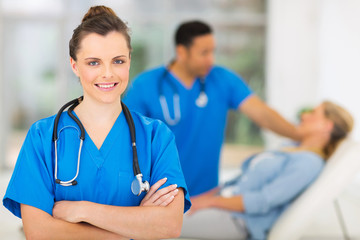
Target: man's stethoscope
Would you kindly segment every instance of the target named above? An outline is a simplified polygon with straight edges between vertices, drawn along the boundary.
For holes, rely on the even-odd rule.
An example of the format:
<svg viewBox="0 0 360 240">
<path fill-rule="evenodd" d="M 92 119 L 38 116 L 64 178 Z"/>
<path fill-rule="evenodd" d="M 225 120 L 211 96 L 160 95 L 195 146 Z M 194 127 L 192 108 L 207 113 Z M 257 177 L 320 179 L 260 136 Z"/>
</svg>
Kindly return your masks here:
<svg viewBox="0 0 360 240">
<path fill-rule="evenodd" d="M 173 82 L 169 80 L 167 81 L 171 87 L 173 92 L 173 100 L 174 118 L 170 117 L 169 109 L 163 90 L 163 85 L 166 79 L 167 79 L 167 75 L 170 74 L 169 67 L 171 66 L 171 62 L 165 69 L 163 74 L 162 74 L 160 78 L 158 87 L 159 91 L 159 99 L 165 121 L 167 122 L 167 124 L 172 126 L 177 124 L 180 121 L 181 117 L 180 104 L 180 100 L 179 93 L 174 83 L 175 82 Z M 205 107 L 208 103 L 208 99 L 207 95 L 205 91 L 205 80 L 202 76 L 200 79 L 200 92 L 198 97 L 195 102 L 198 107 L 201 108 Z"/>
<path fill-rule="evenodd" d="M 84 138 L 85 140 L 85 130 L 82 124 L 78 118 L 76 118 L 72 112 L 77 105 L 83 100 L 82 96 L 65 104 L 59 111 L 55 119 L 53 133 L 53 138 L 55 149 L 55 182 L 63 186 L 71 186 L 77 184 L 76 178 L 78 177 L 80 164 L 80 159 Z M 64 110 L 69 107 L 68 112 L 69 116 L 74 120 L 79 127 L 81 132 L 80 139 L 80 144 L 78 153 L 77 168 L 76 175 L 72 179 L 67 181 L 63 181 L 57 178 L 57 165 L 58 161 L 57 156 L 57 151 L 58 131 L 57 133 L 59 119 Z M 131 138 L 131 144 L 133 152 L 133 170 L 135 178 L 131 185 L 131 189 L 134 195 L 139 196 L 143 191 L 148 192 L 150 187 L 147 181 L 142 182 L 142 173 L 141 173 L 138 161 L 136 145 L 135 126 L 131 114 L 126 105 L 121 102 L 122 109 L 129 127 Z"/>
</svg>

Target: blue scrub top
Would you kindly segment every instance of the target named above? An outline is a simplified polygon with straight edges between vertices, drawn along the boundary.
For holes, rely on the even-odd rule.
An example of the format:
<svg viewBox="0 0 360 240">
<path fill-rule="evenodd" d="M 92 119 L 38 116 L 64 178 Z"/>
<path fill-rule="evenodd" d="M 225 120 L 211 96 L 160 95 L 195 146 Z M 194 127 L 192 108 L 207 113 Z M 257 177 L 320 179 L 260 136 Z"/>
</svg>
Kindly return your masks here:
<svg viewBox="0 0 360 240">
<path fill-rule="evenodd" d="M 14 171 L 3 200 L 4 206 L 21 219 L 20 203 L 29 205 L 40 209 L 52 215 L 54 202 L 64 200 L 77 201 L 84 200 L 102 204 L 121 206 L 138 206 L 146 193 L 136 196 L 131 192 L 131 183 L 134 179 L 131 141 L 129 128 L 123 113 L 121 113 L 106 138 L 100 149 L 97 148 L 87 133 L 83 145 L 80 162 L 80 168 L 77 180 L 78 185 L 65 187 L 55 183 L 54 174 L 55 165 L 54 154 L 54 144 L 52 140 L 52 134 L 55 116 L 43 119 L 33 124 L 28 133 L 19 155 Z M 147 180 L 152 185 L 162 178 L 167 177 L 167 181 L 162 187 L 175 184 L 184 189 L 184 212 L 188 210 L 191 205 L 187 188 L 180 164 L 173 134 L 162 122 L 144 117 L 131 111 L 135 126 L 139 164 L 143 177 L 143 181 Z M 80 129 L 65 111 L 61 116 L 58 127 L 58 178 L 64 181 L 72 179 L 76 175 L 77 159 L 80 141 Z"/>
<path fill-rule="evenodd" d="M 173 95 L 174 91 L 170 83 L 174 84 L 180 97 L 180 102 L 181 120 L 177 125 L 173 126 L 168 125 L 175 135 L 177 147 L 179 152 L 180 161 L 189 190 L 191 196 L 197 195 L 217 186 L 219 175 L 219 164 L 220 152 L 224 137 L 224 133 L 228 110 L 231 109 L 236 110 L 243 101 L 252 94 L 251 90 L 241 78 L 234 73 L 224 68 L 217 66 L 213 67 L 205 79 L 205 91 L 208 97 L 208 102 L 206 106 L 202 108 L 197 106 L 195 103 L 199 95 L 201 86 L 200 79 L 196 80 L 191 88 L 186 87 L 171 73 L 168 72 L 164 66 L 143 73 L 136 78 L 133 82 L 125 96 L 124 101 L 132 110 L 137 111 L 149 117 L 165 121 L 159 99 L 159 93 L 161 88 L 166 99 L 171 118 L 174 119 Z"/>
</svg>

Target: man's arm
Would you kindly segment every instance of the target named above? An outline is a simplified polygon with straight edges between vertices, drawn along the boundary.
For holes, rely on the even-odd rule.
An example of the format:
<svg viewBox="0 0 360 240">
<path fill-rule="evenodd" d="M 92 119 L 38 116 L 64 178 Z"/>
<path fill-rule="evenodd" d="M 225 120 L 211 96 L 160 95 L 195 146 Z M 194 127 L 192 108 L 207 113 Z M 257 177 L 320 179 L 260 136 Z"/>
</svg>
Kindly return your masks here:
<svg viewBox="0 0 360 240">
<path fill-rule="evenodd" d="M 71 223 L 58 219 L 56 219 L 47 213 L 39 209 L 25 204 L 21 204 L 21 212 L 25 235 L 27 239 L 34 239 L 38 240 L 45 239 L 61 239 L 68 240 L 75 239 L 73 240 L 88 239 L 129 239 L 113 233 L 85 223 Z"/>
<path fill-rule="evenodd" d="M 179 236 L 181 232 L 182 222 L 184 207 L 184 195 L 183 191 L 180 187 L 172 202 L 166 206 L 129 207 L 123 207 L 99 204 L 85 201 L 70 202 L 68 201 L 62 201 L 57 204 L 54 209 L 55 215 L 59 218 L 69 222 L 86 222 L 99 228 L 125 236 L 136 239 L 150 239 L 175 238 Z"/>
<path fill-rule="evenodd" d="M 244 102 L 237 108 L 246 115 L 259 126 L 273 131 L 274 132 L 283 136 L 291 138 L 295 140 L 301 140 L 301 133 L 298 132 L 297 128 L 286 120 L 278 113 L 263 102 L 261 99 L 254 95 L 253 95 L 244 100 Z"/>
</svg>

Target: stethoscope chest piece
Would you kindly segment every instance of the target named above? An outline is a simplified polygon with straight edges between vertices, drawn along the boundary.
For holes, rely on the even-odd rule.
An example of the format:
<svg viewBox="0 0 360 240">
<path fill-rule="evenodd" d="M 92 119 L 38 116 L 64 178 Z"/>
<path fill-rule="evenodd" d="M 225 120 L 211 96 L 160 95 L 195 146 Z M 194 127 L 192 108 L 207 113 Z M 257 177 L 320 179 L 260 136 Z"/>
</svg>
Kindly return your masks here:
<svg viewBox="0 0 360 240">
<path fill-rule="evenodd" d="M 172 89 L 173 93 L 173 100 L 174 118 L 170 118 L 170 110 L 163 92 L 163 87 L 162 85 L 167 78 L 167 75 L 170 74 L 169 66 L 165 68 L 164 72 L 161 76 L 159 82 L 159 99 L 162 112 L 166 123 L 171 126 L 178 124 L 181 118 L 180 103 L 179 91 L 177 90 L 176 86 L 172 81 L 168 80 L 168 83 Z M 198 96 L 195 101 L 196 106 L 200 108 L 203 108 L 207 106 L 208 102 L 208 97 L 205 90 L 205 79 L 204 77 L 200 77 L 200 92 Z"/>
<path fill-rule="evenodd" d="M 196 105 L 200 108 L 202 108 L 206 106 L 208 102 L 208 98 L 206 93 L 203 91 L 201 91 L 197 99 L 196 100 Z"/>
<path fill-rule="evenodd" d="M 148 192 L 150 187 L 149 182 L 145 181 L 143 183 L 142 178 L 142 174 L 141 174 L 136 175 L 136 176 L 132 182 L 131 187 L 132 193 L 137 196 L 139 196 L 143 191 Z"/>
</svg>

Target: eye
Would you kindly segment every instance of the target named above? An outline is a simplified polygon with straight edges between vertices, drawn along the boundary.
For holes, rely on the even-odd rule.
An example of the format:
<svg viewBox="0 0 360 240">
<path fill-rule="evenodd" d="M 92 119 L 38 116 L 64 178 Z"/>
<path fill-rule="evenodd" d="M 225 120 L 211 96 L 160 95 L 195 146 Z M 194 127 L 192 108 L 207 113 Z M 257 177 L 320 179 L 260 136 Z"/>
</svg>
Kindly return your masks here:
<svg viewBox="0 0 360 240">
<path fill-rule="evenodd" d="M 87 64 L 91 66 L 96 66 L 100 64 L 96 61 L 92 61 Z"/>
<path fill-rule="evenodd" d="M 116 64 L 120 64 L 124 63 L 124 61 L 120 59 L 116 59 L 118 60 L 114 60 L 115 65 Z"/>
</svg>

